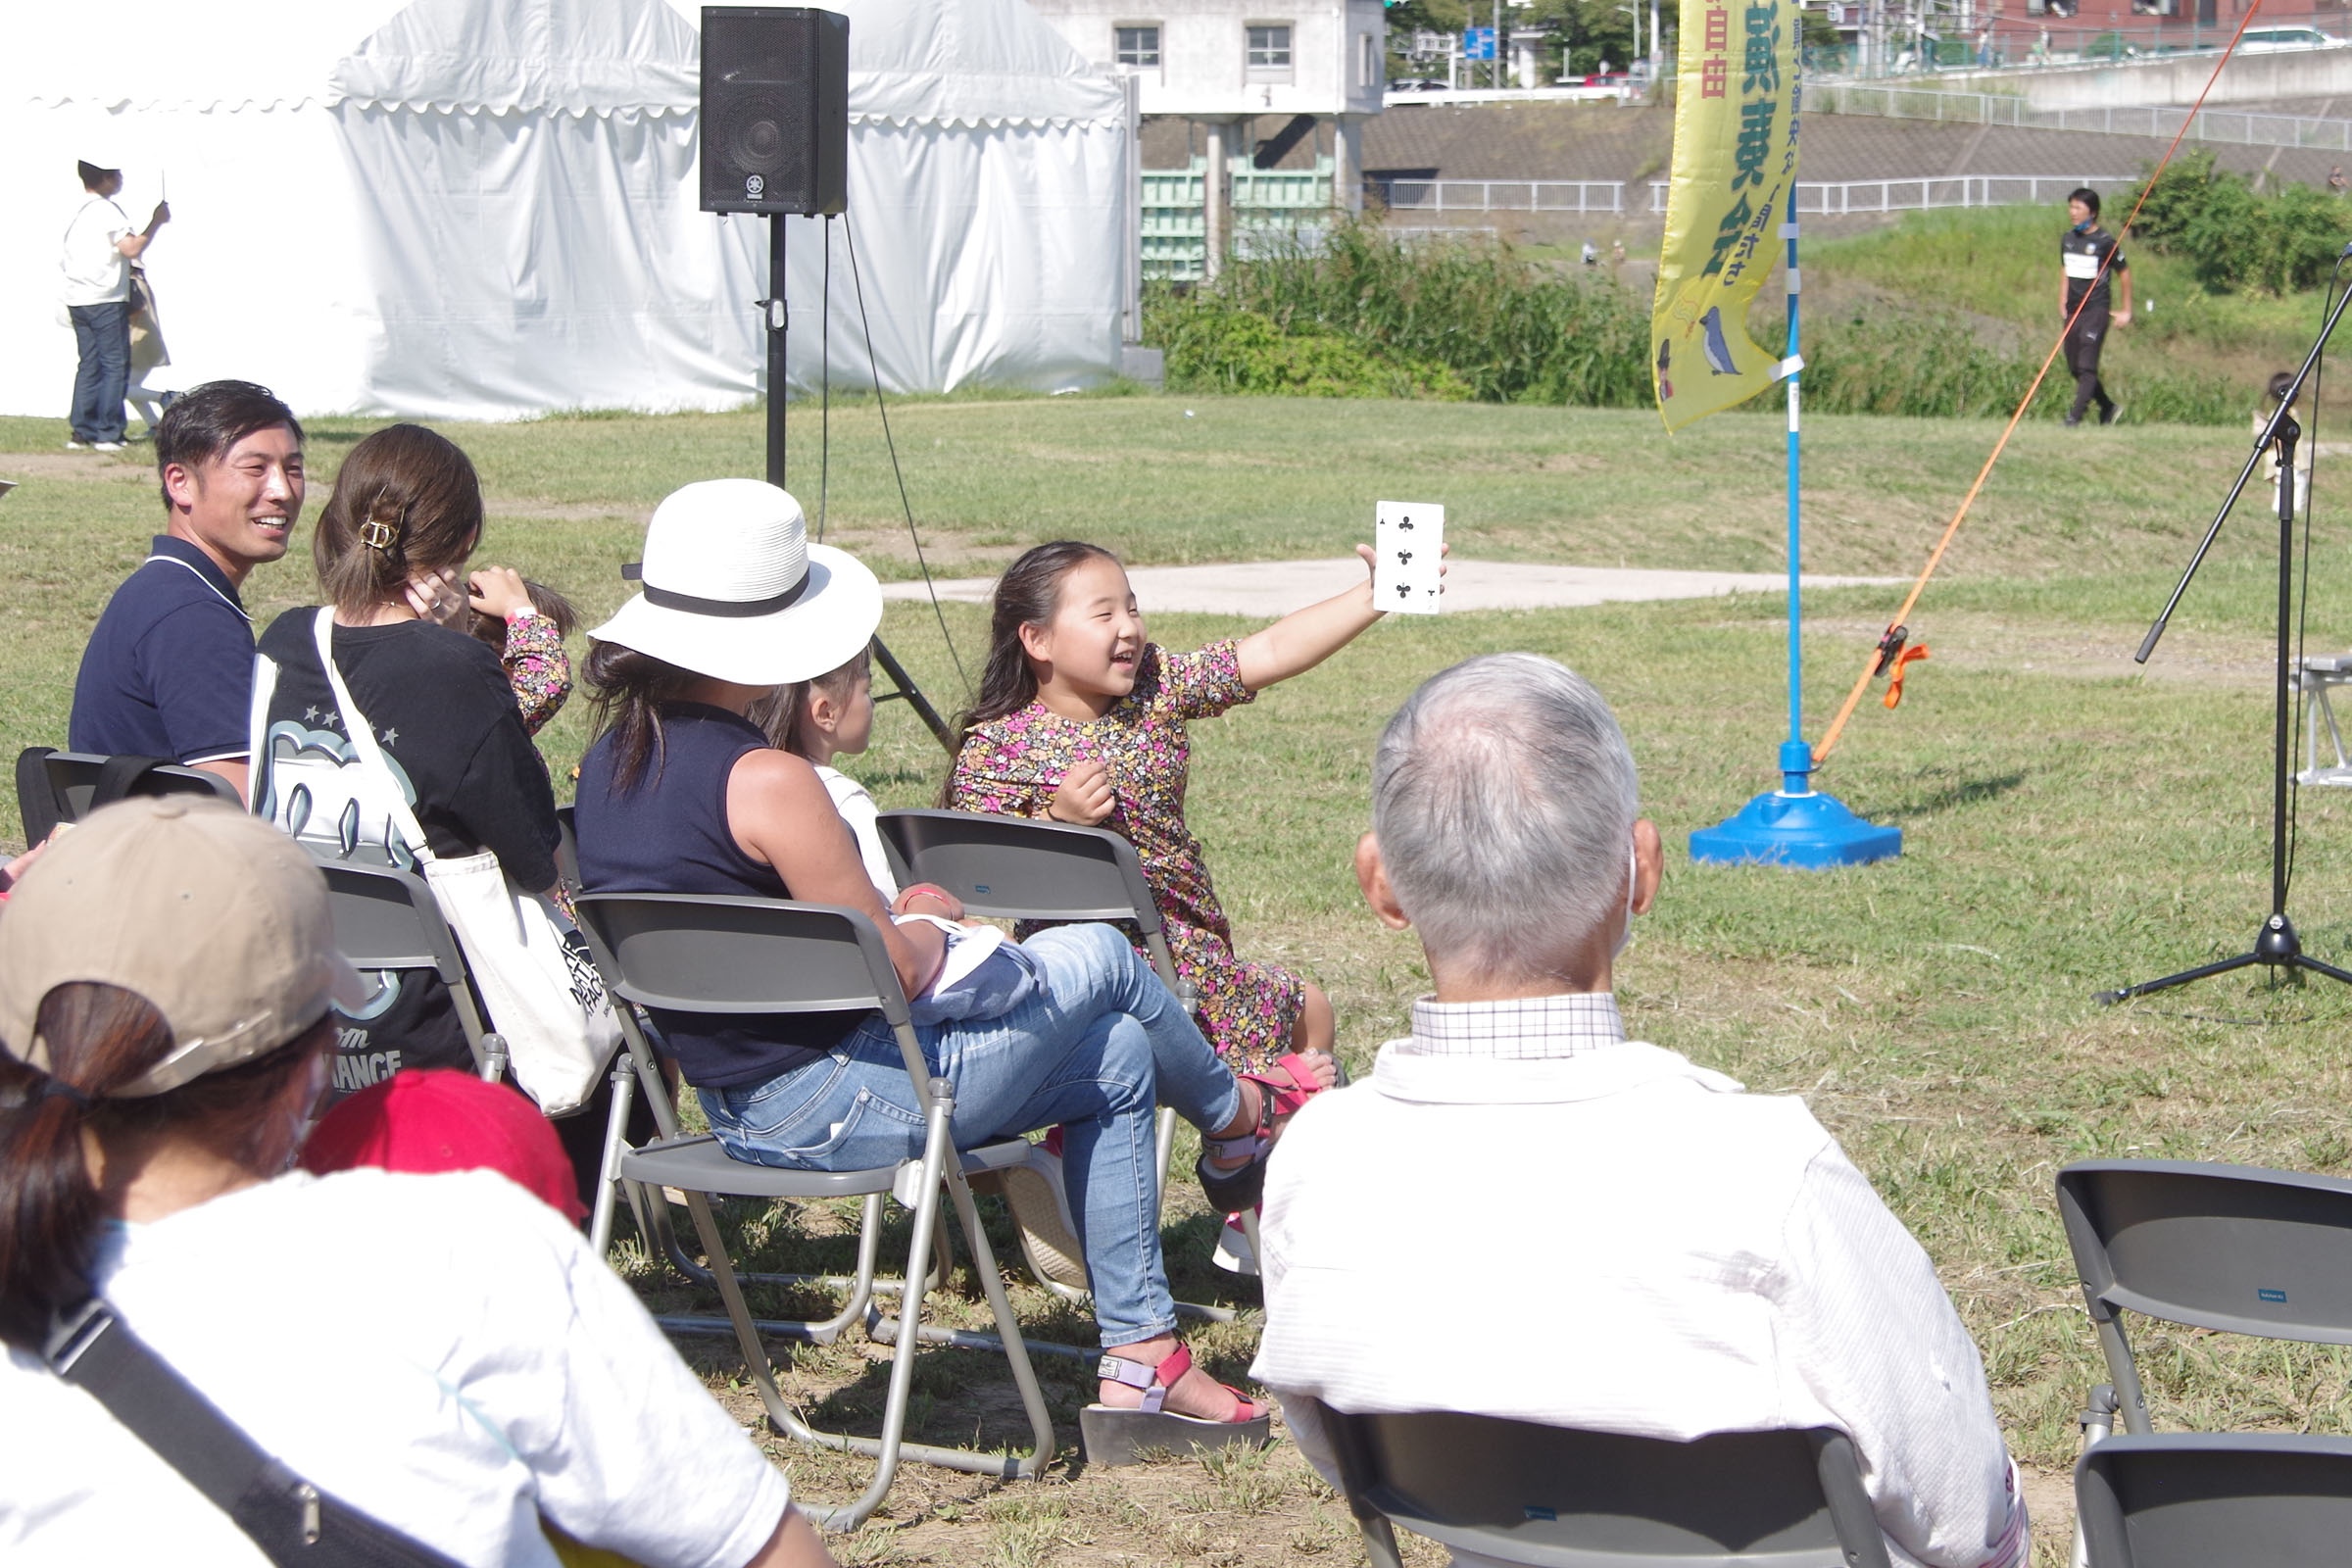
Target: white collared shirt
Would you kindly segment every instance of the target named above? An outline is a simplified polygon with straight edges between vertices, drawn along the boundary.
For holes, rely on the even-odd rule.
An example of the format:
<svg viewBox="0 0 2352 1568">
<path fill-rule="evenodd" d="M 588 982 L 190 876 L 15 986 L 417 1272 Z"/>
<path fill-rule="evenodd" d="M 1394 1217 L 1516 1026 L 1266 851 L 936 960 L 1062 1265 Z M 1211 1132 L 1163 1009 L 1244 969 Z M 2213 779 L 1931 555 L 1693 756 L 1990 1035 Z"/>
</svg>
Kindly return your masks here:
<svg viewBox="0 0 2352 1568">
<path fill-rule="evenodd" d="M 1869 1492 L 1896 1561 L 1939 1568 L 2015 1568 L 2028 1552 L 2025 1508 L 1989 1401 L 1980 1358 L 1923 1250 L 1797 1098 L 1746 1095 L 1737 1082 L 1652 1045 L 1624 1042 L 1613 997 L 1592 994 L 1487 1004 L 1416 1004 L 1413 1037 L 1384 1046 L 1369 1081 L 1313 1099 L 1285 1133 L 1270 1165 L 1261 1228 L 1267 1325 L 1252 1374 L 1288 1400 L 1287 1420 L 1309 1461 L 1334 1478 L 1321 1429 L 1297 1394 L 1356 1413 L 1444 1409 L 1682 1441 L 1720 1431 L 1831 1425 L 1854 1439 Z"/>
</svg>

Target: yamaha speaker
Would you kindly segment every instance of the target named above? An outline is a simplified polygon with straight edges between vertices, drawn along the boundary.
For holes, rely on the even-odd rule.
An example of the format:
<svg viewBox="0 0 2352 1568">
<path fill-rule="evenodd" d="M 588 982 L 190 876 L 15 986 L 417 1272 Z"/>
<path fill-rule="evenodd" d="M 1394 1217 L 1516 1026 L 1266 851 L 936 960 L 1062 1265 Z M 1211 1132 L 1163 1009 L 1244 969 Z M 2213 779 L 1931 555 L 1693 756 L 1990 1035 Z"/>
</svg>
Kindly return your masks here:
<svg viewBox="0 0 2352 1568">
<path fill-rule="evenodd" d="M 705 7 L 702 12 L 701 140 L 701 209 L 708 212 L 811 216 L 839 215 L 846 208 L 848 17 L 818 9 L 764 7 Z"/>
</svg>

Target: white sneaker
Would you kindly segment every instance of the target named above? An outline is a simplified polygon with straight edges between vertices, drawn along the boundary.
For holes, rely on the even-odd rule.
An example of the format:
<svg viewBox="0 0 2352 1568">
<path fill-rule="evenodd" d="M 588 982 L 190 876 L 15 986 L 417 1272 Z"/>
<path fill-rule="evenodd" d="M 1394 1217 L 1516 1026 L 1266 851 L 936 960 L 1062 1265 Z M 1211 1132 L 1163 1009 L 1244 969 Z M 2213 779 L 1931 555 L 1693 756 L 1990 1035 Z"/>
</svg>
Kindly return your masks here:
<svg viewBox="0 0 2352 1568">
<path fill-rule="evenodd" d="M 1253 1251 L 1238 1215 L 1228 1215 L 1212 1259 L 1218 1267 L 1244 1276 L 1254 1277 L 1259 1273 Z"/>
<path fill-rule="evenodd" d="M 65 446 L 67 450 L 74 451 L 90 450 L 89 445 L 74 439 L 69 439 Z"/>
<path fill-rule="evenodd" d="M 125 443 L 118 442 L 101 442 L 93 443 L 90 450 L 107 453 L 116 453 L 125 450 Z"/>
<path fill-rule="evenodd" d="M 1032 1145 L 1022 1164 L 1004 1168 L 1000 1174 L 1005 1197 L 1019 1230 L 1024 1258 L 1039 1281 L 1075 1293 L 1091 1289 L 1082 1250 L 1068 1205 L 1061 1158 L 1039 1145 Z"/>
</svg>

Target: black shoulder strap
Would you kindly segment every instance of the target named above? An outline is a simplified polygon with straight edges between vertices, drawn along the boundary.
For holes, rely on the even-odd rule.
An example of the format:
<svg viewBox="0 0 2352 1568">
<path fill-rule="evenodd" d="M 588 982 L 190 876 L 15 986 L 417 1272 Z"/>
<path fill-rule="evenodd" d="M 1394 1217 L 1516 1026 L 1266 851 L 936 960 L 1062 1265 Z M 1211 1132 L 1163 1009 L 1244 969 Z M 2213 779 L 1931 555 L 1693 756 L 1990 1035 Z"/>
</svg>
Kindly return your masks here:
<svg viewBox="0 0 2352 1568">
<path fill-rule="evenodd" d="M 461 1568 L 454 1560 L 320 1492 L 269 1455 L 120 1320 L 102 1299 L 94 1298 L 61 1318 L 45 1348 L 45 1360 L 57 1375 L 86 1392 L 234 1522 L 273 1563 L 318 1568 Z"/>
<path fill-rule="evenodd" d="M 33 746 L 21 751 L 15 763 L 15 779 L 24 842 L 28 849 L 46 839 L 56 826 L 59 819 L 46 763 L 56 748 Z"/>
<path fill-rule="evenodd" d="M 154 770 L 169 764 L 162 759 L 134 756 L 114 756 L 104 760 L 99 768 L 90 800 L 90 809 L 121 801 L 135 793 L 139 784 Z"/>
</svg>

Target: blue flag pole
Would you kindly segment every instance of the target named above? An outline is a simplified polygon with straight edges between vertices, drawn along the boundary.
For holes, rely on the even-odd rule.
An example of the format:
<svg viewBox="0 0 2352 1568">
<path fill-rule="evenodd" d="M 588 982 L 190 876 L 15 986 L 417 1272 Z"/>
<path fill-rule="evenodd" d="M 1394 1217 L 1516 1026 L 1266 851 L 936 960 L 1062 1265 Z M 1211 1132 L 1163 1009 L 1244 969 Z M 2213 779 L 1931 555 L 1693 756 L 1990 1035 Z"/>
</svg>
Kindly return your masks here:
<svg viewBox="0 0 2352 1568">
<path fill-rule="evenodd" d="M 1876 825 L 1855 816 L 1842 803 L 1812 789 L 1813 757 L 1803 736 L 1801 573 L 1801 368 L 1799 310 L 1798 225 L 1792 217 L 1780 226 L 1787 249 L 1787 355 L 1784 366 L 1788 404 L 1787 460 L 1788 524 L 1788 732 L 1778 753 L 1782 788 L 1756 797 L 1725 822 L 1690 834 L 1691 859 L 1703 863 L 1770 862 L 1807 869 L 1865 863 L 1901 854 L 1901 829 Z"/>
</svg>

